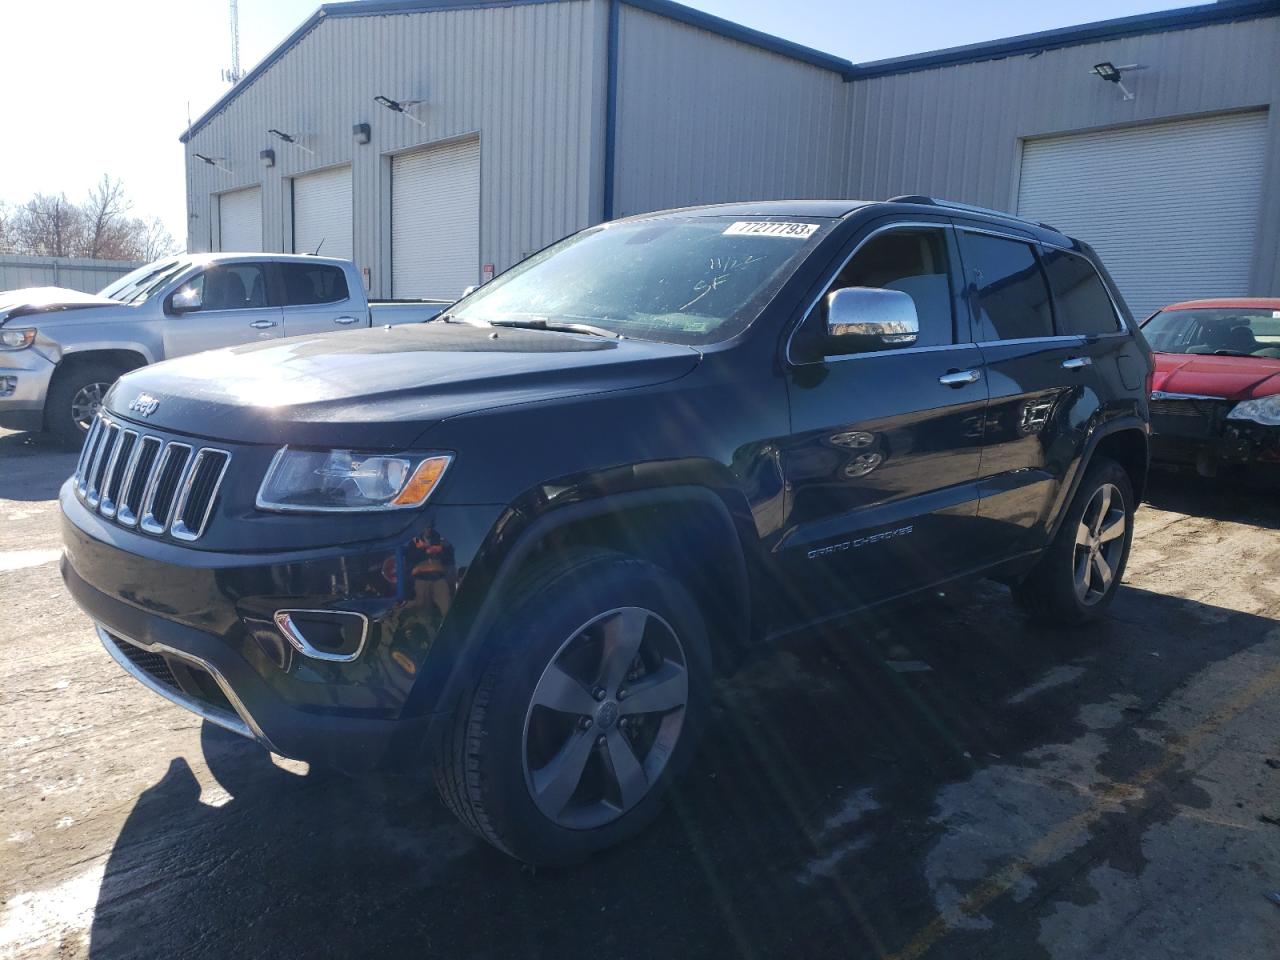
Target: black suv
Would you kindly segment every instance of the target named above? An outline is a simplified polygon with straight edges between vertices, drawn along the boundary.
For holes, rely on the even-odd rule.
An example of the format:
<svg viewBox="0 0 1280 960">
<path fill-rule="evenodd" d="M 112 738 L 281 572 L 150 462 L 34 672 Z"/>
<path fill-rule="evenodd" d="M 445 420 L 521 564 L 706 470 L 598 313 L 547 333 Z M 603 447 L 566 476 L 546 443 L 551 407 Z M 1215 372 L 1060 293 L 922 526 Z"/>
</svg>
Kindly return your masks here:
<svg viewBox="0 0 1280 960">
<path fill-rule="evenodd" d="M 527 862 L 568 862 L 627 837 L 653 817 L 708 721 L 711 679 L 753 642 L 970 577 L 999 578 L 1032 613 L 1069 624 L 1100 616 L 1118 588 L 1147 471 L 1149 350 L 1092 250 L 1046 226 L 924 196 L 884 202 L 760 202 L 669 211 L 591 227 L 555 244 L 465 297 L 435 322 L 229 348 L 136 370 L 114 386 L 63 491 L 66 583 L 118 664 L 152 690 L 283 755 L 347 769 L 433 770 L 444 802 L 484 839 Z"/>
</svg>

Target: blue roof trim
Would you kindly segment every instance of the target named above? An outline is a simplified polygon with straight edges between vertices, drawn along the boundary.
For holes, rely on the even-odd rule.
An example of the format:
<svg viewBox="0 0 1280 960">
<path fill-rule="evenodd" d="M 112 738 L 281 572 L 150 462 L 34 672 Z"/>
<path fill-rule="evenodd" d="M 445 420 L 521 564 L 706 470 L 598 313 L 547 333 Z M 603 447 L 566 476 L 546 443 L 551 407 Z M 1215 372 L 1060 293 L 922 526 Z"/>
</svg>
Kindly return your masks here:
<svg viewBox="0 0 1280 960">
<path fill-rule="evenodd" d="M 771 35 L 669 0 L 622 0 L 626 5 L 649 12 L 771 52 L 845 75 L 855 68 L 849 60 Z"/>
<path fill-rule="evenodd" d="M 1251 19 L 1280 13 L 1280 0 L 1220 0 L 1220 2 L 1101 21 L 883 60 L 858 64 L 852 70 L 850 79 L 857 80 L 888 76 L 932 68 L 984 61 L 1044 51 L 1096 41 L 1116 39 L 1134 35 L 1158 33 L 1226 22 Z"/>
</svg>

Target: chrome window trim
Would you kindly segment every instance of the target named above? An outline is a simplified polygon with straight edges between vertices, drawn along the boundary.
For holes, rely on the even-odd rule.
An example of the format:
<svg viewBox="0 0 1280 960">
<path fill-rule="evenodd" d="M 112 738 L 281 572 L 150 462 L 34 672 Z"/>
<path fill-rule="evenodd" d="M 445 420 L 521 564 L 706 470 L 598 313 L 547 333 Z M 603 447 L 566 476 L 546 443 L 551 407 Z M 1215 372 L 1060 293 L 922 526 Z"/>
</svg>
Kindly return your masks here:
<svg viewBox="0 0 1280 960">
<path fill-rule="evenodd" d="M 256 740 L 274 753 L 274 748 L 245 706 L 218 669 L 206 660 L 161 643 L 146 644 L 107 629 L 100 624 L 94 624 L 97 635 L 111 657 L 132 677 L 163 698 L 194 713 L 211 723 L 252 740 Z M 206 671 L 214 680 L 235 711 L 236 717 L 230 717 L 180 690 L 170 689 L 135 664 L 116 647 L 116 639 L 148 652 L 160 654 L 184 661 Z"/>
<path fill-rule="evenodd" d="M 355 611 L 293 608 L 277 610 L 273 616 L 273 620 L 278 630 L 300 653 L 314 659 L 331 662 L 351 662 L 359 658 L 363 652 L 367 642 L 370 622 L 367 615 Z M 318 614 L 328 616 L 351 616 L 359 618 L 362 623 L 362 633 L 356 649 L 352 654 L 334 654 L 320 651 L 307 641 L 304 634 L 292 621 L 290 614 Z"/>
<path fill-rule="evenodd" d="M 119 458 L 125 443 L 126 436 L 132 435 L 134 439 L 134 445 L 129 454 L 131 460 L 140 435 L 137 431 L 121 426 L 117 435 L 118 438 L 104 473 L 99 505 L 100 514 L 108 518 L 115 518 L 117 511 L 119 490 L 118 486 L 116 499 L 109 498 L 108 494 L 112 488 L 112 480 L 119 466 Z"/>
<path fill-rule="evenodd" d="M 1004 239 L 1025 243 L 1034 247 L 1041 242 L 1033 235 L 1027 235 L 1003 231 L 998 228 L 965 224 L 952 224 L 956 230 L 989 235 Z"/>
<path fill-rule="evenodd" d="M 863 247 L 875 237 L 890 230 L 908 228 L 928 228 L 946 231 L 953 228 L 951 224 L 944 222 L 906 219 L 893 221 L 875 228 L 858 242 L 854 248 L 827 277 L 820 287 L 820 291 L 805 310 L 799 322 L 795 324 L 788 336 L 784 350 L 784 359 L 789 366 L 798 368 L 847 360 L 954 348 L 974 345 L 957 343 L 912 347 L 827 356 L 817 360 L 798 362 L 792 358 L 792 345 L 795 335 L 808 323 L 813 312 L 831 285 Z"/>
<path fill-rule="evenodd" d="M 1086 340 L 1086 335 L 1078 334 L 1057 334 L 1049 336 L 987 340 L 977 342 L 978 347 L 989 347 L 1045 343 L 1063 343 L 1067 342 L 1082 343 Z"/>
<path fill-rule="evenodd" d="M 170 533 L 174 538 L 186 541 L 194 541 L 202 535 L 209 519 L 221 484 L 231 460 L 230 452 L 216 448 L 202 447 L 189 461 L 179 493 L 173 505 L 170 526 Z M 195 529 L 188 528 L 182 521 L 182 514 L 190 494 L 200 463 L 207 454 L 218 454 L 225 458 L 214 480 L 209 497 L 199 523 Z"/>
<path fill-rule="evenodd" d="M 186 476 L 186 471 L 190 464 L 193 446 L 179 441 L 171 441 L 166 443 L 157 460 L 157 465 L 152 469 L 140 508 L 140 529 L 151 534 L 164 534 L 172 517 L 177 495 Z M 169 459 L 177 447 L 185 450 L 183 472 L 178 479 L 178 488 L 175 492 L 174 502 L 170 503 L 168 516 L 161 522 L 154 516 L 153 509 L 159 481 L 168 465 Z"/>
</svg>

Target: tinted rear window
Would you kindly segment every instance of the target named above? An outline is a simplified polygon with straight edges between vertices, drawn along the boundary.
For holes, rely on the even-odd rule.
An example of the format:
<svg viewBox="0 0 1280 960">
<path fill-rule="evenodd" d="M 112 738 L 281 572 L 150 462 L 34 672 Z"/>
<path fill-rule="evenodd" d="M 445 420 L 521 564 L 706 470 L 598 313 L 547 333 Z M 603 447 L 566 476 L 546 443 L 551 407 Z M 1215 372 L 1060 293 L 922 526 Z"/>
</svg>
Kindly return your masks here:
<svg viewBox="0 0 1280 960">
<path fill-rule="evenodd" d="M 1057 250 L 1048 250 L 1043 260 L 1055 301 L 1059 334 L 1094 335 L 1118 332 L 1120 325 L 1114 307 L 1097 271 L 1089 261 L 1083 257 Z"/>
<path fill-rule="evenodd" d="M 969 281 L 976 327 L 975 334 L 978 341 L 1006 340 L 1052 336 L 1053 332 L 1048 289 L 1033 247 L 1026 242 L 961 230 L 961 252 Z"/>
<path fill-rule="evenodd" d="M 328 264 L 282 263 L 280 267 L 285 289 L 286 305 L 308 305 L 332 303 L 347 300 L 349 293 L 345 273 L 341 268 Z"/>
</svg>

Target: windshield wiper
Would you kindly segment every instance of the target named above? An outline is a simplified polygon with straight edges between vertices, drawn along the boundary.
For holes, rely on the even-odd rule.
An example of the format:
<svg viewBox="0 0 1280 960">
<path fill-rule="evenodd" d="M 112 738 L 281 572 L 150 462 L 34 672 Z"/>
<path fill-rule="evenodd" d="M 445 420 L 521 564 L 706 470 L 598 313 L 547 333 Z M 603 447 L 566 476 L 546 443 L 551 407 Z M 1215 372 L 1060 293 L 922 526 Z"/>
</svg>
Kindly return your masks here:
<svg viewBox="0 0 1280 960">
<path fill-rule="evenodd" d="M 550 320 L 543 318 L 531 319 L 502 319 L 490 321 L 490 326 L 497 326 L 576 333 L 621 340 L 627 338 L 622 334 L 596 325 L 578 322 L 569 322 Z"/>
</svg>

